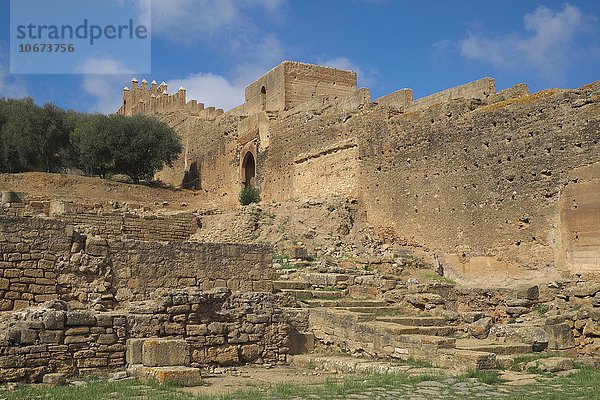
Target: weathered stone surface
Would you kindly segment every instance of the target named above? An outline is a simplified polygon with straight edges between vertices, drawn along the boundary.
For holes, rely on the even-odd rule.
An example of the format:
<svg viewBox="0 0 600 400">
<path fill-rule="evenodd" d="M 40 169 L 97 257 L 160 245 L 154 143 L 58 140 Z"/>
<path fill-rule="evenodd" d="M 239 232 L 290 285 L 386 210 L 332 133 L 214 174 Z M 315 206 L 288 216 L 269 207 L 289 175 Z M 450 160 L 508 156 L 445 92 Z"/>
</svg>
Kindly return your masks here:
<svg viewBox="0 0 600 400">
<path fill-rule="evenodd" d="M 550 372 L 554 372 L 565 371 L 570 370 L 574 368 L 574 364 L 573 359 L 564 357 L 551 357 L 533 361 L 527 364 L 525 368 L 528 369 L 534 367 L 536 367 L 543 371 Z"/>
<path fill-rule="evenodd" d="M 600 337 L 600 321 L 589 320 L 585 325 L 583 329 L 583 333 L 585 336 Z"/>
<path fill-rule="evenodd" d="M 415 306 L 419 308 L 425 308 L 428 304 L 432 304 L 436 305 L 445 303 L 443 299 L 440 295 L 432 293 L 418 293 L 414 294 L 409 294 L 405 296 L 405 300 Z"/>
<path fill-rule="evenodd" d="M 146 339 L 138 338 L 127 339 L 127 349 L 126 360 L 128 365 L 135 364 L 143 364 L 142 350 Z"/>
<path fill-rule="evenodd" d="M 478 320 L 470 324 L 468 330 L 471 335 L 476 338 L 481 339 L 485 339 L 488 335 L 493 324 L 493 320 L 489 317 L 485 317 Z"/>
<path fill-rule="evenodd" d="M 595 296 L 600 290 L 600 282 L 578 282 L 571 290 L 571 295 L 578 297 L 582 297 Z"/>
<path fill-rule="evenodd" d="M 86 241 L 85 249 L 86 253 L 92 256 L 97 256 L 99 257 L 104 256 L 108 256 L 109 252 L 109 248 L 106 239 L 95 237 L 89 237 Z"/>
<path fill-rule="evenodd" d="M 535 301 L 537 301 L 539 297 L 539 287 L 536 285 L 530 286 L 524 285 L 520 287 L 519 287 L 516 293 L 517 298 L 520 299 L 525 299 Z"/>
<path fill-rule="evenodd" d="M 506 311 L 509 315 L 517 316 L 528 313 L 529 312 L 529 308 L 525 307 L 508 307 L 507 306 Z"/>
<path fill-rule="evenodd" d="M 549 340 L 549 335 L 542 326 L 538 326 L 515 324 L 495 324 L 490 330 L 490 334 L 499 337 L 504 337 L 511 340 L 522 343 L 531 344 L 534 351 L 541 351 L 548 347 Z"/>
<path fill-rule="evenodd" d="M 66 326 L 91 326 L 96 324 L 96 319 L 93 313 L 89 311 L 83 310 L 78 310 L 74 311 L 70 311 L 66 313 Z"/>
<path fill-rule="evenodd" d="M 163 384 L 168 384 L 180 386 L 198 386 L 202 385 L 202 376 L 200 368 L 183 367 L 181 366 L 158 367 L 134 366 L 128 369 L 128 373 L 133 376 L 143 379 L 154 379 Z"/>
<path fill-rule="evenodd" d="M 147 367 L 185 366 L 190 366 L 190 351 L 188 345 L 185 340 L 177 339 L 171 339 L 149 338 L 144 341 L 142 345 L 142 364 Z"/>
<path fill-rule="evenodd" d="M 65 385 L 66 383 L 66 377 L 64 374 L 58 373 L 50 373 L 52 374 L 48 374 L 44 375 L 42 383 L 52 386 L 58 386 Z"/>
<path fill-rule="evenodd" d="M 251 345 L 247 345 L 241 346 L 240 351 L 240 355 L 242 360 L 248 362 L 252 362 L 256 360 L 261 357 L 262 351 L 262 350 L 260 346 L 256 344 L 249 344 Z"/>
<path fill-rule="evenodd" d="M 560 350 L 569 349 L 575 347 L 576 344 L 571 327 L 566 323 L 560 323 L 562 324 L 548 325 L 543 326 L 544 331 L 548 334 L 548 349 Z"/>
</svg>

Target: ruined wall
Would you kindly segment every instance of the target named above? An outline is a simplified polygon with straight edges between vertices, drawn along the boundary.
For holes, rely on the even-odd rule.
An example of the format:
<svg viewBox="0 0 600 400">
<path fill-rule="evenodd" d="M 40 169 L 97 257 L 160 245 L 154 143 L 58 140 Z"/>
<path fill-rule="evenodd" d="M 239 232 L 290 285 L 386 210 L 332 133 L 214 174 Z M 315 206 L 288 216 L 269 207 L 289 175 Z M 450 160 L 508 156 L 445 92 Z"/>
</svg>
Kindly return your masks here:
<svg viewBox="0 0 600 400">
<path fill-rule="evenodd" d="M 283 64 L 279 64 L 257 80 L 246 87 L 245 92 L 245 111 L 249 114 L 254 114 L 266 108 L 266 110 L 282 110 L 286 107 L 285 94 L 285 69 Z M 261 91 L 264 86 L 266 93 L 261 95 Z"/>
<path fill-rule="evenodd" d="M 134 300 L 144 300 L 150 298 L 153 293 L 163 288 L 198 287 L 206 290 L 218 287 L 225 287 L 235 291 L 272 292 L 272 259 L 270 246 L 233 244 L 181 243 L 161 243 L 126 241 L 108 241 L 109 258 L 114 275 L 113 287 L 116 291 L 115 298 L 118 303 Z"/>
<path fill-rule="evenodd" d="M 301 63 L 284 62 L 285 72 L 285 105 L 288 110 L 298 105 L 311 100 L 315 97 L 326 96 L 332 101 L 336 100 L 340 97 L 356 92 L 357 86 L 357 80 L 356 73 L 352 71 L 347 71 L 326 67 Z"/>
<path fill-rule="evenodd" d="M 559 236 L 562 247 L 564 249 L 563 256 L 559 261 L 568 267 L 572 272 L 597 272 L 599 268 L 600 256 L 600 161 L 588 166 L 574 169 L 569 175 L 569 184 L 563 188 L 559 204 L 560 219 L 559 224 Z"/>
<path fill-rule="evenodd" d="M 2 216 L 0 223 L 0 311 L 12 311 L 0 314 L 0 382 L 13 381 L 39 382 L 46 373 L 56 372 L 71 374 L 125 366 L 125 342 L 132 338 L 171 337 L 185 340 L 189 348 L 190 360 L 200 364 L 231 365 L 248 362 L 285 362 L 289 350 L 288 325 L 282 311 L 276 307 L 272 293 L 271 246 L 114 240 L 81 235 L 63 221 Z"/>
<path fill-rule="evenodd" d="M 195 233 L 198 227 L 198 221 L 194 215 L 188 213 L 173 215 L 138 215 L 131 212 L 109 212 L 66 213 L 54 217 L 72 225 L 81 233 L 100 236 L 110 239 L 118 239 L 122 238 L 145 241 L 186 241 Z"/>
<path fill-rule="evenodd" d="M 356 73 L 352 71 L 345 71 L 333 68 L 303 63 L 285 61 L 271 70 L 247 87 L 245 93 L 245 111 L 249 114 L 253 114 L 265 109 L 269 111 L 281 111 L 288 110 L 317 97 L 326 96 L 333 101 L 340 97 L 356 92 Z M 267 94 L 260 94 L 263 87 Z"/>
<path fill-rule="evenodd" d="M 405 109 L 409 111 L 423 110 L 435 104 L 443 103 L 455 99 L 463 98 L 468 99 L 479 99 L 483 100 L 496 93 L 495 84 L 495 80 L 492 78 L 483 78 L 476 81 L 450 88 L 416 100 Z"/>
<path fill-rule="evenodd" d="M 355 133 L 345 129 L 345 121 L 349 120 L 353 114 L 339 110 L 318 116 L 311 112 L 295 113 L 272 123 L 270 145 L 268 151 L 259 155 L 259 182 L 265 199 L 279 201 L 297 198 L 320 197 L 327 197 L 335 195 L 352 196 L 356 193 L 356 179 L 358 172 L 358 151 Z"/>
<path fill-rule="evenodd" d="M 158 117 L 173 127 L 182 141 L 184 151 L 181 157 L 176 161 L 172 167 L 168 167 L 157 173 L 156 178 L 175 186 L 181 186 L 202 191 L 205 196 L 206 202 L 227 205 L 237 205 L 237 197 L 241 186 L 239 172 L 239 151 L 241 147 L 237 139 L 237 127 L 240 117 L 227 114 L 213 120 L 205 120 L 193 117 L 183 113 L 175 113 L 168 115 L 162 115 Z"/>
<path fill-rule="evenodd" d="M 66 224 L 54 221 L 20 218 L 0 217 L 0 311 L 4 311 L 25 308 L 32 304 L 38 304 L 58 297 L 57 278 L 61 264 L 69 262 L 72 232 L 68 232 Z"/>
<path fill-rule="evenodd" d="M 375 100 L 376 103 L 383 106 L 390 106 L 399 108 L 403 110 L 409 108 L 413 103 L 413 90 L 411 89 L 405 88 L 381 97 Z"/>
<path fill-rule="evenodd" d="M 0 325 L 3 329 L 0 335 L 0 382 L 41 382 L 44 375 L 51 373 L 73 374 L 112 369 L 125 366 L 125 346 L 127 330 L 127 320 L 124 314 L 116 313 L 97 313 L 85 310 L 76 310 L 68 311 L 64 303 L 56 301 L 38 309 L 25 310 L 19 315 L 5 315 L 0 318 Z"/>
<path fill-rule="evenodd" d="M 185 341 L 184 357 L 179 361 L 181 365 L 197 364 L 226 366 L 244 363 L 285 363 L 289 352 L 289 328 L 282 310 L 275 305 L 273 295 L 265 293 L 233 293 L 226 289 L 203 291 L 197 288 L 185 288 L 165 292 L 150 301 L 129 303 L 126 310 L 115 312 L 99 312 L 91 310 L 71 310 L 63 301 L 50 301 L 37 308 L 26 309 L 17 314 L 3 314 L 0 318 L 0 382 L 41 382 L 44 375 L 51 373 L 60 373 L 68 375 L 96 372 L 119 368 L 136 363 L 135 356 L 136 345 L 141 344 L 141 339 L 156 338 L 167 338 Z"/>
<path fill-rule="evenodd" d="M 270 292 L 272 288 L 271 246 L 223 244 L 146 242 L 127 240 L 107 240 L 95 237 L 82 237 L 64 222 L 27 218 L 0 217 L 0 311 L 16 310 L 54 299 L 59 299 L 81 306 L 96 306 L 102 309 L 109 309 L 120 306 L 128 300 L 148 300 L 158 289 L 195 286 L 206 289 L 224 286 L 233 290 Z"/>
<path fill-rule="evenodd" d="M 220 289 L 209 291 L 204 291 L 197 289 L 181 289 L 172 291 L 149 302 L 131 303 L 128 307 L 128 321 L 130 338 L 176 337 L 185 339 L 189 347 L 188 351 L 192 363 L 225 365 L 236 365 L 249 362 L 265 362 L 278 363 L 285 362 L 289 349 L 288 326 L 282 310 L 275 305 L 273 295 L 265 293 L 232 293 L 228 290 Z"/>
<path fill-rule="evenodd" d="M 186 112 L 204 119 L 210 119 L 222 114 L 224 110 L 213 107 L 207 107 L 196 100 L 186 101 L 187 90 L 181 86 L 175 94 L 168 94 L 167 89 L 167 84 L 163 81 L 159 87 L 156 81 L 152 81 L 149 87 L 145 78 L 138 87 L 138 81 L 134 78 L 131 82 L 131 88 L 127 87 L 123 88 L 122 102 L 121 107 L 116 113 L 129 116 L 137 114 L 144 114 L 148 115 L 169 113 L 173 112 L 182 111 Z"/>
<path fill-rule="evenodd" d="M 595 186 L 571 188 L 578 180 L 569 176 L 573 170 L 593 163 L 600 159 L 600 98 L 591 87 L 584 90 L 550 90 L 529 96 L 519 97 L 482 107 L 471 100 L 456 100 L 417 112 L 391 116 L 383 109 L 356 118 L 352 129 L 360 135 L 361 185 L 369 219 L 375 226 L 392 226 L 400 237 L 446 255 L 444 262 L 458 275 L 476 277 L 489 281 L 494 275 L 508 280 L 522 277 L 524 272 L 538 271 L 537 277 L 544 277 L 546 267 L 566 266 L 557 259 L 564 251 L 559 236 L 561 194 L 569 196 L 572 190 L 579 192 L 583 208 L 572 219 L 567 211 L 563 212 L 567 230 L 581 231 L 587 248 L 577 247 L 572 256 L 593 259 L 597 246 L 597 228 L 588 227 L 585 231 L 576 227 L 585 221 L 588 226 L 598 224 L 594 217 L 598 204 Z M 597 258 L 585 268 L 599 270 Z"/>
</svg>

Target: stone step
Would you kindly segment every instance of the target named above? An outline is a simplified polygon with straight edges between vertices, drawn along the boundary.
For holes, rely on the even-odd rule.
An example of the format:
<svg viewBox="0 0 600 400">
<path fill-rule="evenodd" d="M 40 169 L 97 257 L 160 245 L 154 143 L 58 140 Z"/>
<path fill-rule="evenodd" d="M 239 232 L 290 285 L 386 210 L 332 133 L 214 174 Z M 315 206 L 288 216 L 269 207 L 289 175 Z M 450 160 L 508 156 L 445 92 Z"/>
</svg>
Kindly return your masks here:
<svg viewBox="0 0 600 400">
<path fill-rule="evenodd" d="M 338 309 L 357 313 L 361 313 L 367 315 L 372 319 L 375 319 L 377 316 L 377 314 L 387 314 L 392 313 L 399 314 L 403 311 L 399 307 L 395 306 L 356 306 L 354 307 L 333 307 L 334 309 Z"/>
<path fill-rule="evenodd" d="M 377 300 L 363 300 L 343 299 L 339 300 L 319 299 L 307 299 L 303 301 L 306 305 L 314 307 L 340 307 L 344 308 L 355 307 L 369 308 L 374 307 L 387 307 L 387 303 L 385 301 Z"/>
<path fill-rule="evenodd" d="M 334 291 L 326 290 L 318 290 L 296 289 L 281 289 L 280 292 L 290 295 L 297 299 L 322 299 L 343 298 L 348 295 L 348 290 L 338 290 Z"/>
<path fill-rule="evenodd" d="M 392 322 L 373 321 L 368 323 L 374 328 L 396 335 L 414 335 L 437 336 L 443 337 L 452 335 L 456 331 L 456 327 L 452 326 L 416 326 L 402 325 Z"/>
<path fill-rule="evenodd" d="M 410 316 L 380 316 L 376 318 L 376 321 L 397 323 L 398 324 L 408 326 L 443 326 L 448 324 L 448 320 L 443 317 L 417 316 L 414 317 Z"/>
<path fill-rule="evenodd" d="M 483 340 L 479 341 L 475 339 L 458 339 L 456 345 L 456 347 L 460 349 L 485 352 L 493 353 L 499 355 L 505 355 L 526 354 L 532 352 L 532 345 L 519 343 L 510 344 L 485 341 Z"/>
<path fill-rule="evenodd" d="M 456 339 L 454 338 L 438 336 L 415 334 L 407 334 L 395 338 L 396 342 L 401 344 L 420 345 L 432 345 L 439 348 L 451 349 L 455 347 Z"/>
<path fill-rule="evenodd" d="M 487 370 L 496 368 L 496 354 L 488 352 L 475 351 L 471 350 L 459 349 L 453 348 L 455 349 L 441 349 L 439 350 L 436 358 L 439 365 L 443 365 L 449 367 L 468 371 L 469 370 Z"/>
<path fill-rule="evenodd" d="M 148 367 L 141 365 L 129 365 L 127 371 L 128 375 L 144 380 L 155 380 L 161 384 L 175 385 L 178 386 L 199 386 L 203 384 L 201 370 L 200 368 L 196 368 L 180 366 L 160 367 Z"/>
<path fill-rule="evenodd" d="M 277 290 L 298 290 L 309 289 L 312 287 L 311 283 L 302 281 L 284 280 L 274 280 L 273 283 L 273 288 Z"/>
<path fill-rule="evenodd" d="M 397 361 L 388 362 L 340 355 L 336 356 L 329 354 L 320 355 L 316 354 L 295 355 L 291 361 L 291 365 L 306 368 L 313 368 L 324 371 L 339 373 L 356 373 L 397 374 L 406 374 L 410 376 L 429 375 L 453 375 L 457 373 L 456 371 L 438 368 L 420 367 L 414 367 L 409 364 L 405 365 L 398 365 Z"/>
</svg>

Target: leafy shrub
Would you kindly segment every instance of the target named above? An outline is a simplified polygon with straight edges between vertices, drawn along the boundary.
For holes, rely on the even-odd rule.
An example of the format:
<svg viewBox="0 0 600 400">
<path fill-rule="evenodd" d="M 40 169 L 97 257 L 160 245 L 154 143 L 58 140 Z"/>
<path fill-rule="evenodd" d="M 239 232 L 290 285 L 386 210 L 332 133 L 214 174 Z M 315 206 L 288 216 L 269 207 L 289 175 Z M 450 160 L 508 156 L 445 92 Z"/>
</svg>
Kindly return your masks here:
<svg viewBox="0 0 600 400">
<path fill-rule="evenodd" d="M 260 190 L 259 188 L 250 185 L 242 189 L 239 195 L 239 200 L 241 205 L 248 205 L 252 203 L 257 203 L 261 201 Z"/>
</svg>

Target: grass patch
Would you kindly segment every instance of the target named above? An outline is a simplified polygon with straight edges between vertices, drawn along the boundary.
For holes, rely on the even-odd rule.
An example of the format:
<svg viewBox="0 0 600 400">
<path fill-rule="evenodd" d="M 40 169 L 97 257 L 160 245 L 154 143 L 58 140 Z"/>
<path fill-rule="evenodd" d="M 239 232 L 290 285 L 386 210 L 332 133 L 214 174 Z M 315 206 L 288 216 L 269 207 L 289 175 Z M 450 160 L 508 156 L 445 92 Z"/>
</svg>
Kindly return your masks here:
<svg viewBox="0 0 600 400">
<path fill-rule="evenodd" d="M 12 391 L 0 390 L 0 398 L 7 400 L 111 400 L 128 399 L 143 396 L 144 399 L 153 400 L 190 400 L 194 398 L 193 396 L 183 393 L 178 392 L 174 386 L 168 385 L 161 385 L 154 381 L 143 382 L 136 380 L 129 380 L 114 382 L 108 382 L 105 380 L 86 380 L 86 385 L 81 387 L 67 386 L 62 386 L 51 388 L 40 385 L 23 385 Z"/>
<path fill-rule="evenodd" d="M 410 377 L 405 374 L 362 374 L 339 379 L 329 378 L 324 383 L 312 386 L 307 385 L 303 386 L 292 384 L 278 384 L 270 388 L 260 388 L 232 393 L 227 395 L 215 396 L 200 396 L 196 398 L 200 400 L 288 400 L 296 398 L 327 399 L 335 398 L 336 399 L 344 398 L 352 394 L 359 394 L 370 388 L 394 388 L 409 384 L 415 384 L 422 381 L 429 380 L 441 381 L 445 377 L 440 375 L 426 375 L 414 377 Z"/>
<path fill-rule="evenodd" d="M 457 286 L 457 282 L 449 278 L 441 276 L 437 274 L 431 273 L 422 273 L 421 275 L 424 280 L 435 281 L 433 282 L 441 283 L 453 286 Z"/>
<path fill-rule="evenodd" d="M 546 305 L 548 304 L 539 303 L 537 304 L 535 304 L 532 308 L 533 311 L 538 313 L 538 315 L 542 316 L 546 314 L 550 309 L 550 306 Z"/>
<path fill-rule="evenodd" d="M 495 385 L 505 382 L 500 376 L 500 372 L 495 370 L 487 371 L 476 370 L 472 370 L 467 372 L 464 374 L 456 378 L 460 380 L 464 380 L 474 378 L 478 380 L 479 382 L 491 385 Z"/>
<path fill-rule="evenodd" d="M 319 291 L 334 292 L 341 292 L 341 289 L 335 287 L 329 286 L 324 287 L 317 290 Z"/>
<path fill-rule="evenodd" d="M 284 254 L 274 254 L 272 259 L 274 264 L 275 262 L 281 266 L 277 269 L 293 269 L 296 267 L 289 263 L 289 256 L 288 256 Z"/>
<path fill-rule="evenodd" d="M 434 364 L 427 360 L 415 359 L 412 355 L 405 360 L 398 360 L 393 362 L 393 365 L 403 366 L 406 365 L 416 368 L 435 368 Z"/>
</svg>

